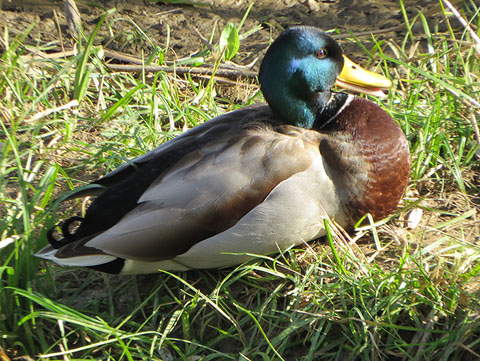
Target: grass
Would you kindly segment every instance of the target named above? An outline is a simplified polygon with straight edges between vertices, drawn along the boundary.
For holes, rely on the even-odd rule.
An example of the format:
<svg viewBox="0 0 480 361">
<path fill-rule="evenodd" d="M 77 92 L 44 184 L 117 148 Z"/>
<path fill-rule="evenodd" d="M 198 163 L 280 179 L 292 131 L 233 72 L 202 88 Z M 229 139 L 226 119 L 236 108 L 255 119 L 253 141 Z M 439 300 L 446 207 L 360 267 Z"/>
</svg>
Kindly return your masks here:
<svg viewBox="0 0 480 361">
<path fill-rule="evenodd" d="M 77 56 L 51 59 L 33 58 L 24 38 L 28 33 L 12 38 L 4 28 L 2 43 L 4 47 L 0 69 L 0 174 L 0 247 L 0 347 L 11 357 L 27 356 L 49 360 L 360 360 L 478 360 L 480 356 L 480 292 L 479 169 L 478 147 L 472 123 L 479 121 L 480 65 L 468 33 L 449 25 L 445 33 L 430 27 L 421 14 L 407 21 L 405 38 L 398 42 L 369 39 L 370 46 L 364 46 L 365 55 L 393 80 L 394 87 L 382 105 L 397 120 L 409 138 L 412 155 L 412 179 L 399 211 L 388 221 L 361 227 L 347 235 L 331 224 L 329 237 L 283 254 L 259 259 L 232 269 L 124 277 L 104 275 L 91 271 L 59 267 L 34 258 L 31 254 L 45 244 L 45 231 L 59 219 L 71 215 L 71 208 L 54 201 L 63 192 L 79 187 L 205 120 L 239 106 L 221 95 L 241 89 L 242 105 L 262 99 L 254 85 L 232 88 L 166 73 L 150 74 L 111 73 L 101 60 L 101 48 L 87 44 Z M 168 47 L 153 49 L 159 59 L 173 55 Z M 468 19 L 479 28 L 478 8 L 473 6 Z M 417 228 L 408 228 L 420 211 L 423 215 Z M 82 101 L 70 104 L 74 93 Z M 69 201 L 81 209 L 84 203 Z"/>
</svg>

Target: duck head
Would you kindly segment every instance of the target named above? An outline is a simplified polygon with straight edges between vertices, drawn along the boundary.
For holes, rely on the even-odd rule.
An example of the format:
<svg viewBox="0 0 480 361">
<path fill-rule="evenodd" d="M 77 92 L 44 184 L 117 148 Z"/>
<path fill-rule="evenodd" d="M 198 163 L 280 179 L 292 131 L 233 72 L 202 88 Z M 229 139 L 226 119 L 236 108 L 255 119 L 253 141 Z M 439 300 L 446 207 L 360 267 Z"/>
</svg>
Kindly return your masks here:
<svg viewBox="0 0 480 361">
<path fill-rule="evenodd" d="M 384 77 L 365 70 L 344 57 L 341 47 L 334 39 L 318 28 L 305 26 L 298 26 L 287 29 L 275 40 L 267 51 L 260 67 L 259 77 L 262 92 L 271 109 L 290 124 L 310 129 L 321 124 L 325 120 L 332 116 L 331 111 L 325 111 L 332 103 L 336 103 L 339 108 L 339 102 L 332 102 L 331 89 L 336 84 L 342 87 L 374 95 L 372 88 L 384 89 L 390 87 L 390 82 Z"/>
<path fill-rule="evenodd" d="M 338 76 L 343 68 L 344 62 L 341 48 L 335 40 L 319 29 L 312 27 L 299 26 L 287 29 L 275 40 L 267 51 L 260 67 L 259 78 L 263 94 L 270 107 L 285 120 L 294 125 L 308 128 L 312 128 L 319 110 L 325 107 L 330 98 L 330 90 L 334 85 Z"/>
</svg>

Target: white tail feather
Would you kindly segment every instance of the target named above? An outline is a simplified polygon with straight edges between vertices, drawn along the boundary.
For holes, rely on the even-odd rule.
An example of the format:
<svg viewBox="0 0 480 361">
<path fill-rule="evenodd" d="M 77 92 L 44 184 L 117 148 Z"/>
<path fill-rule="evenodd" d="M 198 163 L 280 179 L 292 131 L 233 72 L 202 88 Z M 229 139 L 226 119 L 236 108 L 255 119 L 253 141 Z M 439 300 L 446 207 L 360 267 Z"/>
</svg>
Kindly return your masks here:
<svg viewBox="0 0 480 361">
<path fill-rule="evenodd" d="M 66 266 L 77 266 L 84 267 L 95 266 L 108 263 L 118 258 L 113 256 L 107 255 L 91 255 L 79 256 L 68 258 L 57 258 L 56 254 L 58 250 L 50 246 L 47 246 L 35 254 L 35 256 L 52 261 L 58 264 Z"/>
</svg>

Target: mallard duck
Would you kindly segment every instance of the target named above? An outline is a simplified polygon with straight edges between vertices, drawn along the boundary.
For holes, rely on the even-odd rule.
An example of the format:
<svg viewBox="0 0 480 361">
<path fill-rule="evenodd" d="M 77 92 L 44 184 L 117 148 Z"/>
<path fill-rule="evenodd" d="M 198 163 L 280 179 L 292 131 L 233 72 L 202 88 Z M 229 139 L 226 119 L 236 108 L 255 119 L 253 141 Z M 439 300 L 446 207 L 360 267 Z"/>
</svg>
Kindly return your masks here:
<svg viewBox="0 0 480 361">
<path fill-rule="evenodd" d="M 346 66 L 342 50 L 336 41 L 316 27 L 297 26 L 287 29 L 271 44 L 264 57 L 259 74 L 261 89 L 268 104 L 257 104 L 224 114 L 192 129 L 112 172 L 93 183 L 101 188 L 101 192 L 89 207 L 84 216 L 71 218 L 62 225 L 60 238 L 51 231 L 47 234 L 50 244 L 38 252 L 37 256 L 65 265 L 81 266 L 111 273 L 132 274 L 151 273 L 160 269 L 173 271 L 224 267 L 239 264 L 257 255 L 271 254 L 325 235 L 324 218 L 332 218 L 343 227 L 350 227 L 368 212 L 377 220 L 383 218 L 395 210 L 406 188 L 410 168 L 408 143 L 400 127 L 383 109 L 368 100 L 331 90 L 338 79 L 339 84 L 352 83 L 356 87 L 364 87 L 373 78 L 373 88 L 389 86 L 388 80 L 350 63 Z M 75 222 L 78 226 L 74 232 L 70 230 Z"/>
</svg>

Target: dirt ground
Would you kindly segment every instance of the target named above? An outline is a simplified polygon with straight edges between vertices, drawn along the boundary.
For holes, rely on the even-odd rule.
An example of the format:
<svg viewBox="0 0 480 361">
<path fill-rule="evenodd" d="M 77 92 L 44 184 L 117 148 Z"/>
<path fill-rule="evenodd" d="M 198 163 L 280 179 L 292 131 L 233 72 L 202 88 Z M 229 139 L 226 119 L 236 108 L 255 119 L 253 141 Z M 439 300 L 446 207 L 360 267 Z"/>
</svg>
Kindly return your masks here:
<svg viewBox="0 0 480 361">
<path fill-rule="evenodd" d="M 170 32 L 170 43 L 176 54 L 168 54 L 168 60 L 174 60 L 190 55 L 203 47 L 200 35 L 209 40 L 213 29 L 217 28 L 212 43 L 216 42 L 221 31 L 227 21 L 239 24 L 252 0 L 181 0 L 195 5 L 182 5 L 166 4 L 170 1 L 115 0 L 76 0 L 87 35 L 95 25 L 101 15 L 106 10 L 116 8 L 116 12 L 106 20 L 112 31 L 107 31 L 107 26 L 103 26 L 99 36 L 110 49 L 138 55 L 143 51 L 147 53 L 151 45 L 143 41 L 131 41 L 133 29 L 132 21 L 145 32 L 155 45 L 164 46 Z M 276 36 L 284 27 L 301 24 L 317 26 L 325 30 L 339 29 L 342 34 L 355 33 L 383 30 L 398 26 L 402 28 L 396 32 L 387 32 L 378 36 L 390 38 L 394 37 L 403 38 L 405 27 L 401 27 L 404 21 L 398 0 L 386 1 L 354 0 L 257 0 L 250 12 L 241 33 L 261 24 L 262 29 L 247 38 L 241 40 L 239 53 L 233 60 L 240 64 L 247 64 L 260 55 L 267 46 L 272 36 Z M 7 26 L 10 34 L 22 33 L 33 23 L 37 24 L 29 35 L 28 41 L 52 42 L 58 44 L 61 40 L 66 46 L 71 47 L 66 20 L 63 10 L 63 0 L 3 0 L 0 22 L 1 27 Z M 406 12 L 412 17 L 420 10 L 428 14 L 428 20 L 442 26 L 443 17 L 434 15 L 440 12 L 439 2 L 435 0 L 414 1 L 405 0 Z M 355 47 L 346 46 L 346 53 L 356 53 Z M 368 45 L 369 36 L 365 36 Z"/>
</svg>

